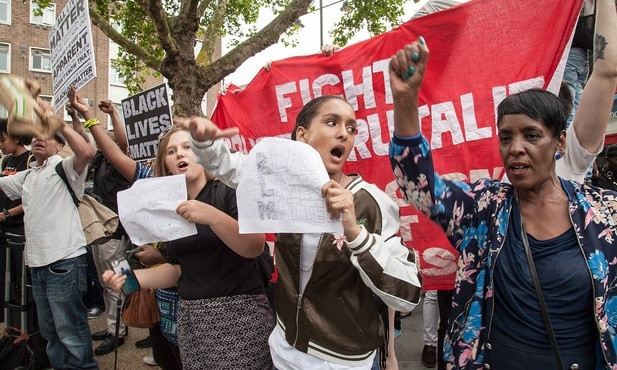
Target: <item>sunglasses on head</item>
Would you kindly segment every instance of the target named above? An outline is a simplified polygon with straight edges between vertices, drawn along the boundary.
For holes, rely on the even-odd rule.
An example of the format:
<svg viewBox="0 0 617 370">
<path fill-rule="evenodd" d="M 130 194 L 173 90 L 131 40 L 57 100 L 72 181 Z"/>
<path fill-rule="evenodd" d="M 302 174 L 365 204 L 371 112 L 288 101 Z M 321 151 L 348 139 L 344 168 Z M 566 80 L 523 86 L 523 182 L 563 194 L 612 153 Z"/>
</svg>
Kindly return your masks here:
<svg viewBox="0 0 617 370">
<path fill-rule="evenodd" d="M 174 125 L 172 125 L 170 126 L 159 133 L 158 138 L 159 143 L 162 140 L 171 132 L 173 127 L 178 127 Z"/>
</svg>

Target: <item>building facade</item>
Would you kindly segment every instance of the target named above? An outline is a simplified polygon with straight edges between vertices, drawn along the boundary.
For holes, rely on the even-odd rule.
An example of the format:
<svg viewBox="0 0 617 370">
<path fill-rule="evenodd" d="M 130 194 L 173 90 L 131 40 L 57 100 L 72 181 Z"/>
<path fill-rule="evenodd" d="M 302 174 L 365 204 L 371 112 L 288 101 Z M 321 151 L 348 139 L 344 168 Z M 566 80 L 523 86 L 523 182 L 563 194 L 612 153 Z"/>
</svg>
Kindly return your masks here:
<svg viewBox="0 0 617 370">
<path fill-rule="evenodd" d="M 10 0 L 0 0 L 0 74 L 9 74 L 35 81 L 41 86 L 41 97 L 51 103 L 54 99 L 52 83 L 51 58 L 48 35 L 51 28 L 66 4 L 67 0 L 57 0 L 44 10 L 42 15 L 37 17 L 34 13 L 39 6 L 31 0 L 14 1 Z M 118 56 L 118 45 L 113 42 L 100 30 L 96 26 L 92 26 L 92 33 L 97 73 L 97 77 L 86 85 L 78 94 L 86 100 L 96 117 L 103 122 L 108 121 L 108 117 L 98 109 L 98 103 L 103 100 L 111 99 L 117 108 L 121 113 L 121 100 L 129 96 L 128 90 L 124 84 L 122 79 L 112 65 L 111 61 Z M 210 115 L 214 106 L 219 88 L 215 86 L 203 99 L 202 106 L 205 115 Z M 143 89 L 146 89 L 163 83 L 165 79 L 149 76 Z M 0 105 L 0 117 L 6 117 L 7 113 L 5 108 Z M 57 112 L 68 122 L 71 118 L 64 112 Z M 220 44 L 216 52 L 215 59 L 220 57 Z"/>
</svg>

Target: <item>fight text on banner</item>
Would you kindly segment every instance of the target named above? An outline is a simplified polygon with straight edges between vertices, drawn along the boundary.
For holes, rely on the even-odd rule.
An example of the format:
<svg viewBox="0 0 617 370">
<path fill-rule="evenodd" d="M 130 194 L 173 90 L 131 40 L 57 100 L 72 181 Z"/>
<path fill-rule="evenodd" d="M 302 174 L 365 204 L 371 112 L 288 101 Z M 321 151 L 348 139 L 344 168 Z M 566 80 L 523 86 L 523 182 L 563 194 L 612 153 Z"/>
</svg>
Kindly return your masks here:
<svg viewBox="0 0 617 370">
<path fill-rule="evenodd" d="M 536 87 L 557 92 L 571 37 L 583 0 L 563 2 L 551 0 L 475 0 L 443 11 L 412 20 L 387 33 L 347 47 L 332 56 L 316 55 L 291 58 L 273 62 L 269 72 L 262 70 L 245 89 L 231 89 L 220 97 L 212 118 L 221 128 L 235 126 L 240 128 L 240 134 L 227 142 L 234 149 L 247 152 L 264 136 L 288 137 L 300 108 L 314 97 L 333 94 L 342 96 L 354 107 L 359 131 L 345 170 L 349 173 L 359 172 L 365 180 L 379 186 L 399 202 L 401 209 L 401 233 L 408 245 L 419 251 L 422 257 L 421 265 L 426 290 L 452 288 L 458 253 L 450 246 L 441 229 L 403 201 L 395 183 L 388 157 L 389 141 L 393 131 L 393 106 L 388 69 L 390 59 L 399 48 L 423 35 L 431 52 L 430 59 L 421 94 L 419 111 L 423 133 L 430 142 L 437 171 L 452 178 L 473 181 L 481 177 L 502 178 L 503 170 L 497 147 L 495 110 L 498 104 L 509 94 Z"/>
</svg>

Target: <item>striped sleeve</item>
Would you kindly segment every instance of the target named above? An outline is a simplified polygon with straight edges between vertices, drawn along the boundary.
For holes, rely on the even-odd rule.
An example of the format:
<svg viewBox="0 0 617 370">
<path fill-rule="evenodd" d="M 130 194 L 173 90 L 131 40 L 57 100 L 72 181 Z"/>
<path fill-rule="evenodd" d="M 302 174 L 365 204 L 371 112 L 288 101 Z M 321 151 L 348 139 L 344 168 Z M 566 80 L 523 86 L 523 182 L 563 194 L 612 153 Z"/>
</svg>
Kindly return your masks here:
<svg viewBox="0 0 617 370">
<path fill-rule="evenodd" d="M 140 162 L 138 162 L 136 168 L 136 172 L 134 182 L 140 179 L 152 178 L 154 177 L 154 173 L 151 167 L 148 166 Z"/>
<path fill-rule="evenodd" d="M 239 183 L 240 179 L 241 168 L 245 158 L 243 153 L 231 150 L 221 139 L 213 141 L 196 141 L 191 136 L 190 141 L 191 148 L 195 154 L 197 163 L 201 164 L 209 174 L 216 177 L 227 186 L 231 188 L 236 189 Z"/>
<path fill-rule="evenodd" d="M 419 269 L 419 257 L 414 250 L 406 247 L 401 238 L 397 235 L 400 228 L 398 206 L 383 192 L 372 185 L 366 184 L 370 187 L 365 187 L 379 211 L 378 215 L 361 225 L 362 231 L 356 239 L 348 242 L 347 246 L 352 251 L 351 260 L 352 264 L 358 269 L 365 284 L 390 307 L 399 311 L 410 311 L 420 302 L 422 290 L 422 281 Z M 373 234 L 368 230 L 377 230 Z"/>
</svg>

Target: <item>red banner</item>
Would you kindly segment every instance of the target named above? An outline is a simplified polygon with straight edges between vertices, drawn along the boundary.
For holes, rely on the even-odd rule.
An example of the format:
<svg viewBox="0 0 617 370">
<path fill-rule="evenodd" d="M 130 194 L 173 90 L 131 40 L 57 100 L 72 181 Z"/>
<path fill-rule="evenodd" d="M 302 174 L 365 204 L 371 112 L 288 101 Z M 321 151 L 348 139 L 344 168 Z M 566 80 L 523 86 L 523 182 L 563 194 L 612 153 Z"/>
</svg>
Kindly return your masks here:
<svg viewBox="0 0 617 370">
<path fill-rule="evenodd" d="M 396 188 L 388 157 L 388 143 L 393 131 L 392 112 L 392 95 L 389 84 L 388 63 L 397 50 L 421 36 L 425 38 L 431 53 L 420 100 L 420 115 L 423 133 L 431 143 L 437 171 L 464 180 L 485 177 L 500 178 L 504 173 L 497 149 L 495 108 L 509 94 L 533 87 L 539 87 L 557 91 L 561 78 L 565 51 L 576 22 L 583 0 L 564 1 L 546 0 L 477 0 L 407 22 L 398 29 L 347 47 L 332 56 L 315 55 L 291 58 L 274 62 L 269 72 L 262 70 L 245 89 L 232 88 L 221 97 L 211 119 L 221 127 L 239 126 L 240 134 L 229 141 L 230 147 L 247 153 L 260 138 L 268 136 L 288 136 L 294 125 L 296 115 L 305 103 L 317 96 L 334 94 L 343 96 L 355 109 L 359 130 L 355 144 L 345 168 L 345 173 L 360 173 L 364 179 L 378 185 L 399 202 L 401 209 L 401 233 L 407 244 L 421 253 L 425 289 L 448 289 L 452 287 L 458 253 L 454 251 L 440 229 L 404 202 Z"/>
</svg>

